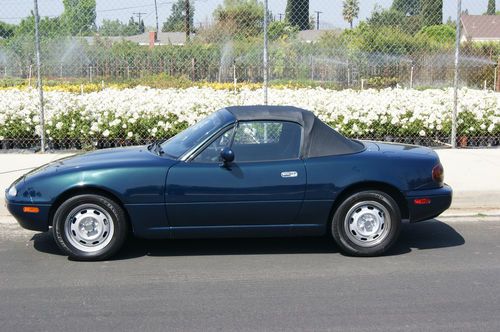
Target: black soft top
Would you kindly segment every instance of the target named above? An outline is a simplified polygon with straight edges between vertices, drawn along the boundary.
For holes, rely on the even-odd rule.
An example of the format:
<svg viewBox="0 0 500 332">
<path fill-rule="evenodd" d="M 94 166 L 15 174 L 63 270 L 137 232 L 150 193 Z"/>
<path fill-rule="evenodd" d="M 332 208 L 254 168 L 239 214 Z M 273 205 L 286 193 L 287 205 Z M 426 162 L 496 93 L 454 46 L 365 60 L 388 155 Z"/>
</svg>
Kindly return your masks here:
<svg viewBox="0 0 500 332">
<path fill-rule="evenodd" d="M 364 150 L 364 145 L 360 142 L 351 140 L 346 138 L 320 120 L 311 112 L 300 108 L 289 106 L 274 106 L 257 105 L 253 106 L 235 106 L 224 108 L 234 116 L 237 121 L 269 120 L 295 122 L 301 125 L 304 130 L 304 138 L 302 144 L 302 157 L 306 158 L 355 153 Z"/>
</svg>

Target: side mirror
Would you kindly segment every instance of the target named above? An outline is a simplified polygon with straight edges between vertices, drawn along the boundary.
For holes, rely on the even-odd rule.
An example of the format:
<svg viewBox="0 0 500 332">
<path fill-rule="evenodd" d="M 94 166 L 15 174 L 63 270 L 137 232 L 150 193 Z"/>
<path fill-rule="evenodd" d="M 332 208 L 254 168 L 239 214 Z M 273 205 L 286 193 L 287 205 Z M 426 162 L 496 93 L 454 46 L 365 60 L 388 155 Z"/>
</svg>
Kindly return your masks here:
<svg viewBox="0 0 500 332">
<path fill-rule="evenodd" d="M 233 162 L 235 157 L 234 153 L 231 148 L 227 147 L 226 147 L 221 151 L 220 156 L 222 161 L 226 164 Z"/>
</svg>

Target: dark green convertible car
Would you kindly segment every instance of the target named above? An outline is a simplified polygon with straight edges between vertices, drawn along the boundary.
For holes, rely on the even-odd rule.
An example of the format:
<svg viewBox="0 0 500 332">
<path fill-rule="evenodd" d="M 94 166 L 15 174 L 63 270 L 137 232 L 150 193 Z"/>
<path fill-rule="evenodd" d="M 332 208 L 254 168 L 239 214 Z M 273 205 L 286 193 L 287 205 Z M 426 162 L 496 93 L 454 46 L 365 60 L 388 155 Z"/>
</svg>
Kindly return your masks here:
<svg viewBox="0 0 500 332">
<path fill-rule="evenodd" d="M 19 178 L 6 191 L 7 207 L 23 228 L 45 232 L 51 228 L 56 242 L 65 253 L 74 259 L 85 260 L 107 259 L 120 250 L 128 233 L 144 238 L 172 238 L 290 236 L 316 236 L 331 235 L 342 250 L 349 255 L 370 256 L 385 253 L 397 239 L 402 221 L 416 222 L 436 217 L 451 205 L 452 189 L 443 183 L 443 170 L 436 152 L 423 147 L 352 140 L 344 137 L 322 122 L 310 112 L 292 107 L 266 106 L 245 106 L 222 109 L 167 141 L 144 146 L 95 151 L 60 160 L 41 167 Z"/>
</svg>

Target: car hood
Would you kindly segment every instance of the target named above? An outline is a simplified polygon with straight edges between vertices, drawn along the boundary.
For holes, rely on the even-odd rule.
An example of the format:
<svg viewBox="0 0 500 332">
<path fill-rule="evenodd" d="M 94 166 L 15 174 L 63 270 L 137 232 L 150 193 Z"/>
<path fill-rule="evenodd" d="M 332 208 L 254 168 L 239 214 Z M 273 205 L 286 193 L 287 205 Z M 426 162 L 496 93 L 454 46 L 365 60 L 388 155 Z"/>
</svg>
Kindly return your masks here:
<svg viewBox="0 0 500 332">
<path fill-rule="evenodd" d="M 96 169 L 110 168 L 124 166 L 144 166 L 161 164 L 167 166 L 176 162 L 165 157 L 161 157 L 149 151 L 146 146 L 138 146 L 136 147 L 118 148 L 99 150 L 75 155 L 57 160 L 33 170 L 25 175 L 26 178 L 50 173 L 77 170 L 80 171 Z"/>
</svg>

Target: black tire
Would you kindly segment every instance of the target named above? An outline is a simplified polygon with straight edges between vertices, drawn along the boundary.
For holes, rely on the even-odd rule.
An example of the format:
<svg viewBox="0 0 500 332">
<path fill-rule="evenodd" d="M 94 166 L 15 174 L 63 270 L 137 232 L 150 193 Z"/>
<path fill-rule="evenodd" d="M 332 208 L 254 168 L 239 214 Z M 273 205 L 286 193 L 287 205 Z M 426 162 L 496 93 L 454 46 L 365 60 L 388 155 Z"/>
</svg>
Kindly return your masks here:
<svg viewBox="0 0 500 332">
<path fill-rule="evenodd" d="M 125 213 L 119 204 L 108 198 L 103 196 L 91 194 L 85 194 L 72 197 L 68 199 L 60 205 L 54 215 L 53 222 L 53 235 L 56 242 L 60 249 L 72 259 L 84 261 L 91 261 L 104 260 L 112 256 L 122 247 L 127 235 L 127 225 Z"/>
<path fill-rule="evenodd" d="M 376 256 L 385 253 L 396 241 L 399 235 L 401 227 L 401 212 L 395 200 L 389 195 L 380 191 L 371 190 L 356 193 L 350 196 L 342 202 L 335 212 L 332 220 L 331 227 L 332 236 L 342 251 L 348 255 L 357 256 Z"/>
</svg>

